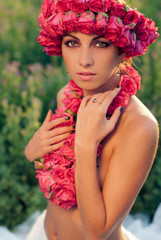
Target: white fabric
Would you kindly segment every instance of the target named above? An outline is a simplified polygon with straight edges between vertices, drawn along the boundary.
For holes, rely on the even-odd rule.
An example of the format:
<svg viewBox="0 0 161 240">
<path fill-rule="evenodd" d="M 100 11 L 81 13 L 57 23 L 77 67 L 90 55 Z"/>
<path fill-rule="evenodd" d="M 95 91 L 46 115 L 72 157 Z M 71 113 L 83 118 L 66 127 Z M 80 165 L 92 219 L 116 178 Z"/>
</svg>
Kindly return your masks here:
<svg viewBox="0 0 161 240">
<path fill-rule="evenodd" d="M 123 230 L 127 236 L 128 240 L 161 240 L 161 202 L 154 215 L 152 222 L 150 222 L 150 220 L 148 216 L 144 214 L 141 213 L 133 215 L 129 214 L 125 220 L 123 224 L 126 227 Z M 0 226 L 0 240 L 47 240 L 44 229 L 44 225 L 45 211 L 41 214 L 40 212 L 36 212 L 31 216 L 25 222 L 18 226 L 17 226 L 13 232 L 10 232 L 6 227 L 2 226 Z M 31 231 L 30 232 L 31 226 L 33 226 Z M 27 237 L 27 233 L 29 233 L 28 235 Z"/>
<path fill-rule="evenodd" d="M 43 212 L 38 218 L 30 232 L 27 237 L 26 240 L 47 240 L 47 238 L 44 227 L 44 221 L 46 213 L 46 210 L 43 211 Z"/>
</svg>

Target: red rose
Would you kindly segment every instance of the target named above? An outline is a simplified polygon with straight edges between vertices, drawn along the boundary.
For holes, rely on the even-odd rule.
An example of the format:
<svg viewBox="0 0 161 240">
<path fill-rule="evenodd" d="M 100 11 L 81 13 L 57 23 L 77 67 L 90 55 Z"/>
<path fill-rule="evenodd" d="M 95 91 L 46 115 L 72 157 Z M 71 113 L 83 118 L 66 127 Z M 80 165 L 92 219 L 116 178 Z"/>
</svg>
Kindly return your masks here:
<svg viewBox="0 0 161 240">
<path fill-rule="evenodd" d="M 70 13 L 67 13 L 63 15 L 62 14 L 61 20 L 62 18 L 62 27 L 66 32 L 70 32 L 74 31 L 75 25 L 77 22 L 77 17 L 75 13 L 76 12 L 70 11 L 68 12 Z"/>
<path fill-rule="evenodd" d="M 122 3 L 116 3 L 112 9 L 111 12 L 111 14 L 117 17 L 123 18 L 124 17 L 126 13 L 125 9 L 125 5 Z"/>
<path fill-rule="evenodd" d="M 140 16 L 140 12 L 136 11 L 138 10 L 129 9 L 124 18 L 123 17 L 123 22 L 127 25 L 129 25 L 133 23 L 137 23 L 138 20 Z"/>
<path fill-rule="evenodd" d="M 92 34 L 90 33 L 94 32 L 95 28 L 95 16 L 93 12 L 83 12 L 79 18 L 78 21 L 77 25 L 75 26 L 76 30 L 81 32 L 85 34 Z"/>
<path fill-rule="evenodd" d="M 129 45 L 125 46 L 122 50 L 127 54 L 128 57 L 128 54 L 132 54 L 135 48 L 136 42 L 136 40 L 134 38 L 134 33 L 130 33 L 129 38 Z"/>
<path fill-rule="evenodd" d="M 116 0 L 104 0 L 104 12 L 111 11 L 112 10 L 114 6 L 117 2 Z"/>
<path fill-rule="evenodd" d="M 47 47 L 42 50 L 47 52 L 45 53 L 48 54 L 50 56 L 56 55 L 57 56 L 62 56 L 61 47 L 62 46 L 58 47 L 48 47 L 50 48 Z"/>
<path fill-rule="evenodd" d="M 114 16 L 111 16 L 108 23 L 107 30 L 107 31 L 105 35 L 106 38 L 113 42 L 117 41 L 119 39 L 120 35 L 122 35 L 123 28 L 123 24 L 120 18 L 118 21 L 118 18 Z"/>
<path fill-rule="evenodd" d="M 89 3 L 89 10 L 93 12 L 98 12 L 99 11 L 104 12 L 104 1 L 102 0 L 91 0 Z"/>
<path fill-rule="evenodd" d="M 137 40 L 136 43 L 135 48 L 133 52 L 133 56 L 143 55 L 147 50 L 146 47 L 146 43 L 143 41 Z"/>
<path fill-rule="evenodd" d="M 150 19 L 148 19 L 147 22 L 146 28 L 145 30 L 149 32 L 149 35 L 146 41 L 146 45 L 150 46 L 148 45 L 152 44 L 158 37 L 160 35 L 156 32 L 158 29 L 159 28 L 155 27 L 155 22 Z"/>
<path fill-rule="evenodd" d="M 114 111 L 117 107 L 121 106 L 125 107 L 127 104 L 129 100 L 129 95 L 125 92 L 122 91 L 122 88 L 119 93 L 114 99 L 108 109 L 108 113 L 112 115 Z"/>
<path fill-rule="evenodd" d="M 82 88 L 80 88 L 73 80 L 69 80 L 71 81 L 68 83 L 68 87 L 65 89 L 65 93 L 67 91 L 71 91 L 72 93 L 75 92 L 73 93 L 79 96 L 83 96 L 83 92 Z"/>
<path fill-rule="evenodd" d="M 129 39 L 130 35 L 130 31 L 128 27 L 127 29 L 125 25 L 124 32 L 123 31 L 122 35 L 120 35 L 119 39 L 115 42 L 115 46 L 122 48 L 123 48 L 130 44 L 130 40 Z"/>
<path fill-rule="evenodd" d="M 52 0 L 44 0 L 42 6 L 41 7 L 41 11 L 44 18 L 48 18 L 52 15 L 55 10 L 55 2 Z"/>
<path fill-rule="evenodd" d="M 69 4 L 70 0 L 55 0 L 55 6 L 57 11 L 61 13 L 64 13 L 69 11 Z"/>
<path fill-rule="evenodd" d="M 106 18 L 106 16 L 103 12 L 99 12 L 96 18 L 96 33 L 102 35 L 104 35 L 107 29 L 108 21 L 108 14 Z"/>
<path fill-rule="evenodd" d="M 84 11 L 88 10 L 88 4 L 84 1 L 86 0 L 72 0 L 70 3 L 70 8 L 73 12 L 80 13 L 84 12 Z"/>
<path fill-rule="evenodd" d="M 141 13 L 137 23 L 135 27 L 135 31 L 141 31 L 141 29 L 145 29 L 147 24 L 147 19 L 149 18 L 147 18 L 142 14 Z"/>
<path fill-rule="evenodd" d="M 135 82 L 135 81 L 132 80 L 130 76 L 126 75 L 122 77 L 120 81 L 121 85 L 121 90 L 126 92 L 127 93 L 132 96 L 132 95 L 136 94 L 137 90 L 137 86 Z"/>
</svg>

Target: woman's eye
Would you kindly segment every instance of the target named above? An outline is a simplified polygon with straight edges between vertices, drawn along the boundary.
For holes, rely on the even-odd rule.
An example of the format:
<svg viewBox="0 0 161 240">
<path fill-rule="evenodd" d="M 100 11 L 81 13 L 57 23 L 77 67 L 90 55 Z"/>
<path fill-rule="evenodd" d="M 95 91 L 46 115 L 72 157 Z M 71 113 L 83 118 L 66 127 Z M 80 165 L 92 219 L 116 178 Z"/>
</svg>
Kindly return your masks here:
<svg viewBox="0 0 161 240">
<path fill-rule="evenodd" d="M 104 48 L 109 46 L 111 44 L 104 42 L 97 42 L 94 44 L 94 46 L 99 47 L 100 47 Z"/>
<path fill-rule="evenodd" d="M 66 45 L 69 47 L 77 47 L 78 45 L 79 44 L 75 41 L 70 41 L 72 40 L 65 42 L 65 46 Z"/>
</svg>

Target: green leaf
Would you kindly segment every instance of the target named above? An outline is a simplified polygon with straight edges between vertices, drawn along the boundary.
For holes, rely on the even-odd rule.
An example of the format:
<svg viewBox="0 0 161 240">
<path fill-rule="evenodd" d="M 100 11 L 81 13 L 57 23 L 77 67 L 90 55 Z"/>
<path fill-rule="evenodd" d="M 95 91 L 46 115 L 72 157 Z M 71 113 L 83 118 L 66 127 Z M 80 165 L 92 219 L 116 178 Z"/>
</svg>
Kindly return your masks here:
<svg viewBox="0 0 161 240">
<path fill-rule="evenodd" d="M 71 10 L 70 10 L 64 15 L 68 16 L 70 14 Z"/>
<path fill-rule="evenodd" d="M 118 16 L 117 19 L 120 25 L 121 21 L 121 20 Z"/>
<path fill-rule="evenodd" d="M 125 5 L 125 6 L 129 5 L 132 1 L 133 0 L 129 0 Z"/>
<path fill-rule="evenodd" d="M 137 40 L 135 31 L 134 33 L 134 37 L 135 41 Z"/>
<path fill-rule="evenodd" d="M 73 113 L 70 109 L 68 109 L 64 112 L 71 114 L 71 115 L 76 117 L 77 115 Z"/>
<path fill-rule="evenodd" d="M 100 14 L 108 19 L 109 17 L 107 13 L 103 12 L 104 13 Z"/>
</svg>

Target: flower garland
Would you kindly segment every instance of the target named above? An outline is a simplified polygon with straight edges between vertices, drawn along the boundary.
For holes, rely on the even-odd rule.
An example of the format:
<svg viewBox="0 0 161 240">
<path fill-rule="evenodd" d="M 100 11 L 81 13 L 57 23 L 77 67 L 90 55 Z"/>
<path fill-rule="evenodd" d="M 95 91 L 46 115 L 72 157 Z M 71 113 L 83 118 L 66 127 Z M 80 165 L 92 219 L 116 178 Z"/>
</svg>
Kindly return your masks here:
<svg viewBox="0 0 161 240">
<path fill-rule="evenodd" d="M 76 162 L 74 150 L 75 134 L 76 133 L 72 133 L 65 141 L 64 145 L 59 149 L 49 153 L 39 160 L 35 160 L 36 176 L 38 179 L 40 187 L 40 190 L 44 193 L 45 197 L 51 201 L 56 205 L 68 210 L 72 207 L 76 207 L 77 205 L 76 199 L 75 178 L 75 166 Z M 128 103 L 131 96 L 136 94 L 137 90 L 140 89 L 141 76 L 138 73 L 132 66 L 127 65 L 123 71 L 121 76 L 120 83 L 121 89 L 117 96 L 113 100 L 107 111 L 107 118 L 110 118 L 114 111 L 117 107 L 121 106 L 125 107 Z M 66 97 L 63 99 L 64 107 L 62 106 L 58 109 L 57 109 L 53 115 L 51 120 L 66 116 L 70 117 L 69 121 L 68 121 L 56 127 L 68 126 L 76 124 L 76 120 L 77 114 L 81 101 L 83 97 L 83 93 L 82 89 L 77 86 L 73 80 L 70 80 L 64 92 Z M 97 154 L 99 156 L 101 152 L 101 148 L 99 146 Z"/>
<path fill-rule="evenodd" d="M 44 0 L 41 8 L 41 12 L 39 16 L 39 21 L 41 29 L 42 29 L 38 38 L 39 44 L 45 47 L 44 50 L 48 54 L 62 56 L 61 48 L 62 38 L 65 33 L 69 32 L 78 31 L 87 34 L 94 33 L 98 35 L 102 35 L 109 40 L 114 43 L 115 46 L 120 48 L 124 52 L 126 53 L 126 58 L 133 57 L 144 54 L 149 46 L 157 39 L 159 35 L 157 32 L 158 28 L 155 26 L 155 22 L 148 18 L 147 18 L 141 13 L 135 9 L 128 8 L 128 3 L 125 4 L 118 0 Z"/>
</svg>

